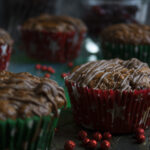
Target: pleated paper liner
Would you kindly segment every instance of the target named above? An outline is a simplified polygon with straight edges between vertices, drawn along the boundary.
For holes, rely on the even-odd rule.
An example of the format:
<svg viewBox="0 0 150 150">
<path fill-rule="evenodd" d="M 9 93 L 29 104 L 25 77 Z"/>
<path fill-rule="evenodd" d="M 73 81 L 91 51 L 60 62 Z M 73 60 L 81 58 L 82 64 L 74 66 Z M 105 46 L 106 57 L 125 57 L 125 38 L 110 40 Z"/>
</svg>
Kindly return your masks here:
<svg viewBox="0 0 150 150">
<path fill-rule="evenodd" d="M 6 44 L 2 44 L 1 46 L 0 44 L 0 71 L 5 70 L 7 70 L 9 63 L 11 55 L 12 49 L 12 47 Z"/>
<path fill-rule="evenodd" d="M 86 87 L 80 87 L 74 83 L 72 83 L 66 80 L 66 86 L 67 86 L 71 102 L 74 118 L 77 123 L 78 124 L 86 128 L 94 130 L 104 131 L 108 131 L 115 134 L 130 133 L 134 131 L 137 127 L 141 127 L 145 129 L 150 126 L 150 89 L 144 90 L 138 90 L 127 92 L 129 91 L 118 92 L 120 91 L 106 90 L 102 90 L 90 89 Z"/>
<path fill-rule="evenodd" d="M 48 115 L 50 116 L 38 117 L 35 116 L 35 117 L 24 119 L 26 120 L 21 119 L 13 120 L 9 119 L 5 121 L 0 121 L 0 150 L 44 150 L 49 150 L 53 135 L 54 135 L 54 130 L 57 124 L 58 118 L 53 116 L 52 116 Z"/>
<path fill-rule="evenodd" d="M 118 44 L 106 42 L 102 41 L 101 48 L 102 46 L 103 57 L 106 59 L 116 58 L 117 57 L 123 59 L 137 58 L 141 60 L 141 61 L 148 62 L 146 63 L 150 64 L 150 45 L 140 45 L 138 46 L 134 45 L 122 44 Z"/>
<path fill-rule="evenodd" d="M 39 31 L 25 30 L 21 30 L 22 36 L 22 40 L 26 51 L 29 56 L 36 59 L 41 60 L 53 62 L 66 62 L 74 59 L 78 56 L 80 49 L 81 45 L 85 35 L 85 31 L 78 33 L 79 32 L 62 33 L 60 32 L 56 33 L 44 31 Z"/>
</svg>

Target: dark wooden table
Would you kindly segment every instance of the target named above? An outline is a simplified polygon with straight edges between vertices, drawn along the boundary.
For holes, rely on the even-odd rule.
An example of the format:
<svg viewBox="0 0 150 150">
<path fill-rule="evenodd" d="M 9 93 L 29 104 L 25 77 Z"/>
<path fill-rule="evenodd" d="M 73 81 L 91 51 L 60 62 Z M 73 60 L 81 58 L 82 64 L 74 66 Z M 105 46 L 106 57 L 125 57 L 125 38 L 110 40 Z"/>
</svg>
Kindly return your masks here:
<svg viewBox="0 0 150 150">
<path fill-rule="evenodd" d="M 61 113 L 61 116 L 58 125 L 58 130 L 55 135 L 52 144 L 52 150 L 63 150 L 64 144 L 66 140 L 71 140 L 75 141 L 76 145 L 76 146 L 75 150 L 81 150 L 85 149 L 81 144 L 81 143 L 77 138 L 77 134 L 81 129 L 81 127 L 77 126 L 74 121 L 72 115 L 72 113 L 70 109 L 67 109 Z M 114 136 L 113 137 L 111 141 L 111 149 L 109 150 L 150 150 L 150 129 L 149 129 L 147 130 L 146 131 L 146 142 L 145 142 L 141 144 L 137 144 L 133 134 L 128 135 Z M 88 131 L 89 134 L 91 134 L 91 131 Z"/>
</svg>

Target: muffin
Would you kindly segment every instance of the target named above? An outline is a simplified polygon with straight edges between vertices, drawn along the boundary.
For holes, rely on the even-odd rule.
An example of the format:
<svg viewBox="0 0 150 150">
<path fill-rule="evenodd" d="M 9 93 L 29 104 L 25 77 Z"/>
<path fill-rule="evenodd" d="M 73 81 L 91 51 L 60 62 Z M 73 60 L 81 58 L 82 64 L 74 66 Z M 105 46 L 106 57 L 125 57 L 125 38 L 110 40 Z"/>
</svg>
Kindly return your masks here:
<svg viewBox="0 0 150 150">
<path fill-rule="evenodd" d="M 83 1 L 84 5 L 84 10 L 83 20 L 86 24 L 88 28 L 88 32 L 90 35 L 91 36 L 98 37 L 102 30 L 107 27 L 111 25 L 122 23 L 137 23 L 138 21 L 136 15 L 137 17 L 137 14 L 141 8 L 135 3 L 134 4 L 129 0 L 124 0 L 120 2 L 121 1 L 113 0 L 109 0 L 109 2 L 104 1 L 106 0 L 101 0 L 101 2 L 99 1 L 91 3 L 86 1 Z M 138 1 L 137 2 L 138 4 Z"/>
<path fill-rule="evenodd" d="M 13 41 L 9 34 L 4 30 L 0 28 L 0 71 L 5 70 L 8 68 L 10 58 L 12 49 Z"/>
<path fill-rule="evenodd" d="M 105 131 L 109 131 L 116 134 L 133 132 L 138 127 L 146 128 L 150 126 L 150 69 L 147 64 L 142 62 L 135 58 L 125 61 L 118 59 L 105 60 L 89 62 L 80 66 L 75 67 L 71 73 L 65 78 L 67 88 L 70 96 L 74 117 L 78 124 L 89 129 Z"/>
<path fill-rule="evenodd" d="M 104 57 L 105 58 L 113 58 L 118 57 L 123 59 L 127 59 L 135 57 L 145 62 L 150 63 L 150 54 L 149 50 L 150 44 L 150 26 L 146 25 L 132 24 L 118 24 L 116 25 L 110 26 L 106 28 L 102 31 L 101 38 L 101 44 Z"/>
<path fill-rule="evenodd" d="M 27 150 L 46 149 L 50 150 L 50 145 L 53 135 L 58 119 L 61 108 L 65 105 L 66 101 L 65 99 L 64 90 L 60 87 L 59 87 L 55 81 L 44 78 L 37 77 L 25 72 L 26 73 L 14 73 L 3 71 L 0 74 L 0 133 L 0 150 L 24 150 L 29 149 Z"/>
<path fill-rule="evenodd" d="M 86 32 L 86 27 L 81 20 L 67 16 L 53 16 L 46 14 L 45 14 L 34 18 L 32 18 L 28 20 L 23 24 L 21 28 L 22 36 L 23 43 L 26 50 L 29 55 L 30 56 L 39 60 L 44 60 L 52 62 L 64 62 L 75 59 L 78 56 L 83 39 Z"/>
</svg>

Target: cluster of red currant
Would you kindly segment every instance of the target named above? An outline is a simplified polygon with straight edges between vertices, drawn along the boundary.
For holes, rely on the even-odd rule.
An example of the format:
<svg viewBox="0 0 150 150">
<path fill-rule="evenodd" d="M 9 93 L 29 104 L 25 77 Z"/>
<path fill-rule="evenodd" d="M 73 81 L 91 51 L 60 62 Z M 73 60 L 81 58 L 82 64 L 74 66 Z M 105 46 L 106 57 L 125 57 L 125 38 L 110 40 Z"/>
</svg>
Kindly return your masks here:
<svg viewBox="0 0 150 150">
<path fill-rule="evenodd" d="M 142 128 L 137 128 L 135 132 L 137 141 L 138 143 L 142 143 L 146 140 L 145 133 L 144 129 Z"/>
<path fill-rule="evenodd" d="M 50 74 L 49 73 L 53 74 L 55 73 L 55 71 L 50 65 L 49 67 L 45 65 L 42 66 L 41 64 L 36 64 L 35 68 L 38 70 L 50 72 L 48 73 L 45 73 L 45 77 L 50 78 Z"/>
<path fill-rule="evenodd" d="M 100 132 L 96 132 L 92 135 L 92 139 L 89 139 L 88 136 L 87 132 L 83 130 L 81 130 L 78 134 L 79 140 L 83 141 L 82 142 L 82 145 L 86 147 L 87 148 L 91 149 L 95 149 L 98 145 L 98 142 L 100 142 L 100 146 L 101 150 L 108 150 L 110 148 L 111 144 L 110 145 L 110 140 L 112 137 L 112 135 L 108 132 L 106 132 L 102 135 Z M 66 142 L 64 146 L 64 149 L 67 150 L 72 150 L 74 149 L 76 145 L 75 142 L 74 142 L 70 140 Z"/>
<path fill-rule="evenodd" d="M 111 133 L 107 132 L 106 131 L 103 135 L 99 132 L 95 132 L 92 136 L 92 139 L 89 139 L 88 136 L 87 132 L 83 130 L 81 130 L 80 132 L 79 130 L 78 136 L 79 140 L 81 140 L 83 146 L 89 149 L 93 149 L 97 148 L 98 144 L 99 141 L 100 145 L 100 149 L 102 150 L 106 150 L 110 149 L 111 145 L 110 141 L 112 138 L 112 137 Z M 145 132 L 143 128 L 137 128 L 135 132 L 136 137 L 137 141 L 139 144 L 144 142 L 146 138 L 145 136 Z M 74 149 L 76 145 L 74 141 L 70 140 L 69 140 L 65 142 L 64 149 L 67 150 L 74 150 Z"/>
<path fill-rule="evenodd" d="M 48 78 L 50 78 L 50 73 L 53 74 L 55 73 L 54 67 L 53 69 L 50 65 L 49 67 L 45 65 L 37 64 L 36 64 L 35 68 L 38 70 L 45 71 L 49 72 L 47 74 L 46 72 L 44 76 Z M 73 63 L 71 62 L 70 62 L 66 65 L 68 65 L 68 67 L 72 68 L 73 67 Z M 62 73 L 61 76 L 63 78 L 67 76 L 67 74 L 66 73 Z"/>
</svg>

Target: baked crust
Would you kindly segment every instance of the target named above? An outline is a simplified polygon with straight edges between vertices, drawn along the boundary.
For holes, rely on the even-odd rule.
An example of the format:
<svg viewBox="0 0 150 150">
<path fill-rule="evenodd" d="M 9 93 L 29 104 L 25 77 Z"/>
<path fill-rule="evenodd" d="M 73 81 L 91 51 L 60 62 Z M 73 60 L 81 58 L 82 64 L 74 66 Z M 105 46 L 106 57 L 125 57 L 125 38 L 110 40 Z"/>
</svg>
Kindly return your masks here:
<svg viewBox="0 0 150 150">
<path fill-rule="evenodd" d="M 79 31 L 83 31 L 85 32 L 87 30 L 86 27 L 83 22 L 79 19 L 67 16 L 54 16 L 46 14 L 43 14 L 37 17 L 28 19 L 24 24 L 23 23 L 22 29 L 27 30 L 45 31 L 56 32 L 70 32 L 78 30 Z"/>
<path fill-rule="evenodd" d="M 149 45 L 150 43 L 150 26 L 146 25 L 132 24 L 116 24 L 118 25 L 113 25 L 108 27 L 103 30 L 101 34 L 101 38 L 103 41 L 117 43 L 139 45 Z"/>
<path fill-rule="evenodd" d="M 103 60 L 99 61 L 89 62 L 80 66 L 74 68 L 70 75 L 66 78 L 68 80 L 72 82 L 74 82 L 78 85 L 83 87 L 87 87 L 97 89 L 108 90 L 112 89 L 113 90 L 118 90 L 122 91 L 127 90 L 127 91 L 134 90 L 142 89 L 146 89 L 150 88 L 150 69 L 147 64 L 142 62 L 135 58 L 132 59 L 124 61 L 120 59 Z"/>
<path fill-rule="evenodd" d="M 34 76 L 29 73 L 26 72 L 22 73 L 14 73 L 3 71 L 1 72 L 0 73 L 0 120 L 4 120 L 8 118 L 13 119 L 19 118 L 23 118 L 35 116 L 46 116 L 51 114 L 52 113 L 56 113 L 54 114 L 58 115 L 58 108 L 60 108 L 65 105 L 66 101 L 64 92 L 63 88 L 59 87 L 58 84 L 54 81 L 46 78 L 42 78 Z"/>
</svg>

